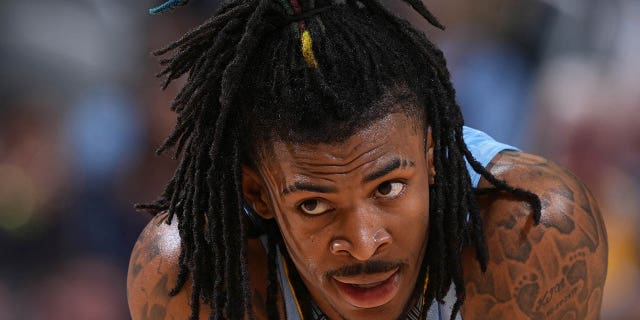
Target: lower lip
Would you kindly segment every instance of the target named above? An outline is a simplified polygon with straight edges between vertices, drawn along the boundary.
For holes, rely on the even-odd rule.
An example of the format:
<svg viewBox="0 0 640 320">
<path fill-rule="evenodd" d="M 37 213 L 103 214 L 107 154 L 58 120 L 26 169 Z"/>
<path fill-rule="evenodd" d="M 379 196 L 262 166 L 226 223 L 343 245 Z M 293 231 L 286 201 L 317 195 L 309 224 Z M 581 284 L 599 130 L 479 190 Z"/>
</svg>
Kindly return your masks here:
<svg viewBox="0 0 640 320">
<path fill-rule="evenodd" d="M 385 304 L 394 298 L 398 291 L 399 287 L 399 273 L 397 271 L 387 279 L 375 286 L 368 288 L 364 288 L 341 282 L 334 279 L 340 293 L 346 302 L 356 307 L 363 308 L 374 308 Z"/>
</svg>

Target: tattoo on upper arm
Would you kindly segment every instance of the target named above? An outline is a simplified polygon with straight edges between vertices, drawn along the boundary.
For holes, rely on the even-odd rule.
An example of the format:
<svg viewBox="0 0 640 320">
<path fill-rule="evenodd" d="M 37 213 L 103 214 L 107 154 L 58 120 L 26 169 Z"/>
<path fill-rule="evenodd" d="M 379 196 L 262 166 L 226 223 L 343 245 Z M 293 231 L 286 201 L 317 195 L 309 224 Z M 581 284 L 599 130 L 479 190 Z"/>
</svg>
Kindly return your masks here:
<svg viewBox="0 0 640 320">
<path fill-rule="evenodd" d="M 508 182 L 516 185 L 533 185 L 525 182 L 535 181 L 538 185 L 531 189 L 542 200 L 543 214 L 539 226 L 534 226 L 529 205 L 522 202 L 501 203 L 498 210 L 491 210 L 494 204 L 490 204 L 485 231 L 490 257 L 488 271 L 484 274 L 474 270 L 466 277 L 467 288 L 480 297 L 488 319 L 495 319 L 514 312 L 522 317 L 526 316 L 532 319 L 593 319 L 598 318 L 606 272 L 607 243 L 603 220 L 593 196 L 571 173 L 542 158 L 518 152 L 502 152 L 502 161 L 492 162 L 487 168 L 493 172 L 510 172 L 516 175 L 507 174 Z"/>
<path fill-rule="evenodd" d="M 136 287 L 139 292 L 144 298 L 139 310 L 132 310 L 132 312 L 137 313 L 138 319 L 145 320 L 151 320 L 172 319 L 173 317 L 167 318 L 167 312 L 166 305 L 169 298 L 169 292 L 172 287 L 169 281 L 169 276 L 166 270 L 162 270 L 164 261 L 159 246 L 161 234 L 158 232 L 149 232 L 146 230 L 142 232 L 137 241 L 132 254 L 128 275 L 128 281 L 130 284 L 137 283 Z M 142 284 L 143 281 L 148 281 L 148 279 L 142 279 L 139 277 L 150 277 L 146 272 L 153 272 L 157 274 L 151 278 L 155 279 L 155 283 Z M 148 270 L 149 265 L 157 265 L 156 269 Z"/>
</svg>

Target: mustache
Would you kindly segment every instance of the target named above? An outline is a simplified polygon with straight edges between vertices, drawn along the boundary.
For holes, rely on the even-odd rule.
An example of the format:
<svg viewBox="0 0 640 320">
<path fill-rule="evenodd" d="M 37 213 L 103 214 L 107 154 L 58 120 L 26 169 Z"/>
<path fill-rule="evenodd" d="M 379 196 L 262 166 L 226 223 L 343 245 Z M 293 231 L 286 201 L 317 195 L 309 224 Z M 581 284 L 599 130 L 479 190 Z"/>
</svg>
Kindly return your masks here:
<svg viewBox="0 0 640 320">
<path fill-rule="evenodd" d="M 387 272 L 393 270 L 397 268 L 402 268 L 408 265 L 405 261 L 391 261 L 373 260 L 366 262 L 342 266 L 342 267 L 326 272 L 324 276 L 326 279 L 330 279 L 335 276 L 346 277 L 370 274 L 374 274 Z"/>
</svg>

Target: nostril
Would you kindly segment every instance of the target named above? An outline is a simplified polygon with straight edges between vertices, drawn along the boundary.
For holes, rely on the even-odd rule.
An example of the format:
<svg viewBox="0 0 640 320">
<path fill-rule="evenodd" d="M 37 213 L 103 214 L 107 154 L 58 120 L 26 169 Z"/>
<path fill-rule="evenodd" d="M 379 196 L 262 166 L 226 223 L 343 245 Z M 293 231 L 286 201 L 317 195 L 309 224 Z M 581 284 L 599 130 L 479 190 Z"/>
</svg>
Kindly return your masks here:
<svg viewBox="0 0 640 320">
<path fill-rule="evenodd" d="M 386 243 L 391 242 L 391 235 L 384 229 L 380 229 L 374 234 L 373 238 L 373 242 L 378 246 L 379 246 Z"/>
<path fill-rule="evenodd" d="M 351 248 L 351 246 L 349 242 L 343 239 L 336 239 L 330 242 L 330 251 L 335 254 L 345 253 L 349 253 Z"/>
</svg>

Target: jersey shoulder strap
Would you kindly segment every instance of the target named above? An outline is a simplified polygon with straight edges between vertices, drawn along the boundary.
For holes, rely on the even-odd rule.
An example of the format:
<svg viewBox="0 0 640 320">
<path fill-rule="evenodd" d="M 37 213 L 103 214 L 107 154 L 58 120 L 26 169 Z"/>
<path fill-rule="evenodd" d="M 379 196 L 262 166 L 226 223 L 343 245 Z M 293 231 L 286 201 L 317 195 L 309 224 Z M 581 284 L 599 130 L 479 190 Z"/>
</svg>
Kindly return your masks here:
<svg viewBox="0 0 640 320">
<path fill-rule="evenodd" d="M 469 150 L 477 161 L 481 163 L 483 167 L 486 167 L 493 158 L 500 152 L 504 150 L 514 150 L 519 151 L 519 149 L 513 146 L 498 142 L 487 134 L 479 130 L 464 126 L 463 129 L 463 138 Z M 473 187 L 477 187 L 481 177 L 479 173 L 476 173 L 466 160 L 467 169 L 471 178 Z"/>
</svg>

